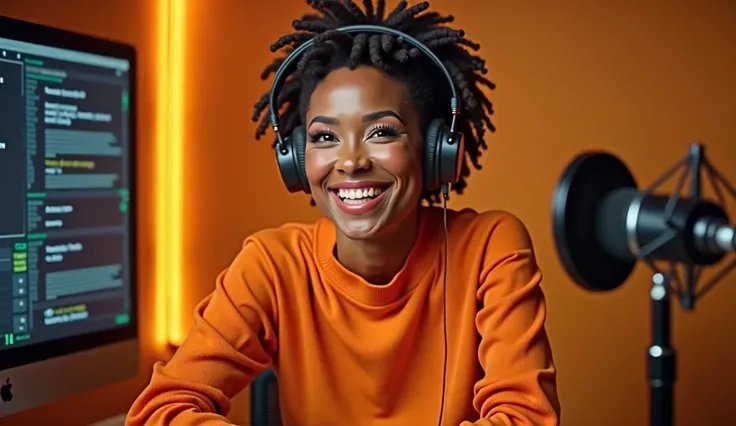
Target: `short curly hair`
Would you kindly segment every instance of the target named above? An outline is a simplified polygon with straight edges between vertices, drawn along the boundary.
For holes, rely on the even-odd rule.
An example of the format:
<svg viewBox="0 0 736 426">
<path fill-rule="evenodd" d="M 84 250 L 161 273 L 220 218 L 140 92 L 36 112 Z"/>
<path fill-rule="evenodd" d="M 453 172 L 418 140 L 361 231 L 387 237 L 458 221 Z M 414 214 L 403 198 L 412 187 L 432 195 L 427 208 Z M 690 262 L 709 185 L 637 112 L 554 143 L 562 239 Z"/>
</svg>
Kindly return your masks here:
<svg viewBox="0 0 736 426">
<path fill-rule="evenodd" d="M 340 27 L 361 24 L 379 25 L 395 29 L 414 37 L 426 45 L 442 62 L 450 74 L 461 101 L 461 110 L 456 122 L 457 129 L 465 135 L 465 149 L 461 177 L 452 189 L 460 195 L 467 186 L 466 178 L 471 174 L 469 163 L 476 169 L 480 169 L 479 158 L 487 148 L 486 131 L 495 131 L 491 118 L 493 106 L 481 88 L 494 89 L 496 85 L 483 76 L 487 73 L 484 60 L 471 52 L 480 49 L 479 44 L 465 38 L 465 32 L 445 25 L 454 21 L 454 17 L 427 11 L 430 2 L 425 1 L 409 7 L 407 1 L 399 1 L 395 9 L 386 15 L 386 0 L 362 0 L 363 10 L 352 0 L 308 0 L 307 4 L 318 13 L 305 15 L 291 23 L 296 32 L 283 36 L 270 46 L 273 53 L 285 48 L 287 55 L 307 40 L 314 39 L 314 44 L 304 52 L 295 69 L 287 78 L 278 96 L 277 103 L 280 114 L 280 131 L 287 135 L 303 122 L 311 93 L 317 85 L 329 72 L 342 67 L 353 69 L 362 65 L 375 66 L 405 84 L 419 113 L 423 127 L 431 117 L 450 118 L 449 91 L 439 70 L 415 48 L 390 35 L 370 33 L 343 33 L 335 30 Z M 254 105 L 253 122 L 260 122 L 255 135 L 258 140 L 265 134 L 269 125 L 268 92 Z M 264 69 L 260 77 L 267 80 L 285 60 L 284 56 L 276 59 Z M 424 192 L 420 198 L 430 205 L 440 201 L 440 191 Z"/>
</svg>

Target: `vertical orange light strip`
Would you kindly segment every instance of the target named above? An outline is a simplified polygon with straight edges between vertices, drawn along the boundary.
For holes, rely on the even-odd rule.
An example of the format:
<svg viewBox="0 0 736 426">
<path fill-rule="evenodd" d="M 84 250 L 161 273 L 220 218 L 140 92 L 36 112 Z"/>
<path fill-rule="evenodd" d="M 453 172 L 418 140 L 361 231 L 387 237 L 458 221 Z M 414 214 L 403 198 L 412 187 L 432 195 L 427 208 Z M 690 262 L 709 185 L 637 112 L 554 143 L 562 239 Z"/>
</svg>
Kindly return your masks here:
<svg viewBox="0 0 736 426">
<path fill-rule="evenodd" d="M 184 59 L 186 0 L 159 0 L 158 5 L 157 99 L 156 198 L 156 263 L 155 339 L 157 344 L 169 344 L 178 345 L 183 341 L 184 333 L 182 323 L 182 283 L 183 181 L 183 145 Z"/>
<path fill-rule="evenodd" d="M 185 56 L 186 12 L 187 0 L 170 0 L 169 74 L 170 78 L 169 101 L 170 121 L 169 142 L 169 184 L 166 189 L 168 193 L 168 213 L 167 217 L 169 229 L 167 242 L 169 252 L 167 293 L 168 307 L 168 343 L 177 346 L 183 342 L 185 335 L 182 312 L 182 286 L 184 285 L 182 273 L 183 264 L 182 260 L 183 248 L 183 191 L 184 143 L 183 120 L 185 97 Z"/>
<path fill-rule="evenodd" d="M 169 213 L 167 199 L 167 187 L 169 183 L 169 149 L 170 141 L 169 132 L 170 128 L 169 91 L 170 84 L 169 80 L 170 26 L 170 0 L 159 0 L 157 6 L 157 51 L 156 58 L 157 62 L 156 107 L 156 158 L 155 165 L 156 169 L 155 198 L 155 284 L 155 343 L 162 346 L 168 344 L 168 308 L 167 295 L 170 278 L 169 273 L 169 264 L 170 242 L 167 218 Z"/>
</svg>

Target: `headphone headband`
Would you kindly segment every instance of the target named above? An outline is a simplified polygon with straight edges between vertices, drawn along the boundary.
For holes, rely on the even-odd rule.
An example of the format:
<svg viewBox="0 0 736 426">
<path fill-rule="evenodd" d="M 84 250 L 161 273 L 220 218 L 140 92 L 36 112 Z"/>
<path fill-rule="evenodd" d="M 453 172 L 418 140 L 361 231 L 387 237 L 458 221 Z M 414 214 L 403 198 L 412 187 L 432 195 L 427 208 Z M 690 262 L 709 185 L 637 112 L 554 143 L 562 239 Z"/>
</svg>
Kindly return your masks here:
<svg viewBox="0 0 736 426">
<path fill-rule="evenodd" d="M 452 117 L 450 130 L 454 132 L 457 114 L 459 114 L 459 102 L 456 89 L 451 76 L 449 72 L 438 57 L 425 45 L 422 42 L 411 36 L 395 29 L 376 25 L 349 25 L 334 30 L 345 33 L 367 32 L 377 34 L 383 34 L 392 35 L 396 37 L 398 41 L 406 42 L 419 50 L 432 60 L 442 72 L 450 88 L 452 96 L 451 95 L 450 105 Z M 269 93 L 269 104 L 271 125 L 277 136 L 279 146 L 284 149 L 284 141 L 279 131 L 279 121 L 277 105 L 278 93 L 285 82 L 287 73 L 304 51 L 314 44 L 314 38 L 308 40 L 295 49 L 284 61 L 275 74 L 271 89 Z"/>
</svg>

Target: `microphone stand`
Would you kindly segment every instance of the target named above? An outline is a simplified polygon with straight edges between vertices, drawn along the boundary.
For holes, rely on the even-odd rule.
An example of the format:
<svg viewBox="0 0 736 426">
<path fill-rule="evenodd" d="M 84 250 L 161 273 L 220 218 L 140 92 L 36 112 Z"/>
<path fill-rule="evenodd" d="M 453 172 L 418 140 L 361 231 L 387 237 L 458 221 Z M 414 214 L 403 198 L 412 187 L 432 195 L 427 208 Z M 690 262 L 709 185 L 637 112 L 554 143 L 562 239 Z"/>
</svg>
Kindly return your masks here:
<svg viewBox="0 0 736 426">
<path fill-rule="evenodd" d="M 691 264 L 685 264 L 685 286 L 681 285 L 674 262 L 670 264 L 670 270 L 667 274 L 663 272 L 647 259 L 648 255 L 675 238 L 681 235 L 681 230 L 668 218 L 671 231 L 676 231 L 667 238 L 659 238 L 639 250 L 637 257 L 645 262 L 654 272 L 650 291 L 651 309 L 651 345 L 648 352 L 648 375 L 650 390 L 650 426 L 674 426 L 674 386 L 676 378 L 676 353 L 671 343 L 671 295 L 675 295 L 685 310 L 692 310 L 696 300 L 701 297 L 736 266 L 736 259 L 726 265 L 707 282 L 696 295 L 696 287 L 700 274 L 700 269 Z M 690 176 L 690 198 L 697 200 L 701 199 L 702 187 L 701 176 L 704 171 L 709 178 L 722 207 L 726 208 L 723 191 L 736 201 L 736 191 L 714 167 L 706 160 L 703 144 L 695 143 L 690 146 L 688 155 L 655 181 L 645 192 L 651 193 L 680 170 L 681 175 L 676 188 L 670 199 L 671 204 L 675 203 L 686 182 Z"/>
<path fill-rule="evenodd" d="M 672 426 L 674 414 L 674 384 L 676 377 L 676 352 L 671 346 L 671 308 L 669 282 L 663 273 L 654 273 L 652 280 L 652 286 L 650 291 L 652 324 L 652 341 L 648 353 L 648 374 L 650 390 L 650 426 Z"/>
</svg>

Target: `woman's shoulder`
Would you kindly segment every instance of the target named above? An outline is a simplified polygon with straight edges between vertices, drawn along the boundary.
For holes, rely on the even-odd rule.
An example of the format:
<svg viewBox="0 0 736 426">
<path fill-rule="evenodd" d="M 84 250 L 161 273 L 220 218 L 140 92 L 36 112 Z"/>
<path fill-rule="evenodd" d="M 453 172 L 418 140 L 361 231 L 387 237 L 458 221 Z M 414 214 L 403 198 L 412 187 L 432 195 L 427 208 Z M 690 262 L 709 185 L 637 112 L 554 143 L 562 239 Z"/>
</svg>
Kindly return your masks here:
<svg viewBox="0 0 736 426">
<path fill-rule="evenodd" d="M 244 239 L 243 246 L 246 247 L 252 245 L 256 246 L 266 255 L 271 258 L 288 257 L 302 257 L 306 254 L 311 253 L 317 230 L 319 226 L 319 221 L 314 223 L 287 223 L 277 227 L 267 228 L 257 231 Z"/>
<path fill-rule="evenodd" d="M 287 223 L 281 226 L 259 230 L 245 238 L 239 252 L 228 267 L 228 275 L 244 277 L 251 287 L 260 283 L 264 289 L 287 284 L 291 285 L 308 281 L 299 279 L 309 273 L 310 269 L 309 265 L 314 262 L 314 244 L 315 234 L 320 224 Z M 267 282 L 271 284 L 263 286 Z"/>
<path fill-rule="evenodd" d="M 531 238 L 526 226 L 520 218 L 511 212 L 503 210 L 495 210 L 479 211 L 468 208 L 457 210 L 448 210 L 447 222 L 450 241 L 463 245 L 486 245 L 491 244 L 505 246 L 510 250 L 531 248 Z M 442 220 L 442 208 L 432 208 L 432 213 L 438 220 Z"/>
</svg>

